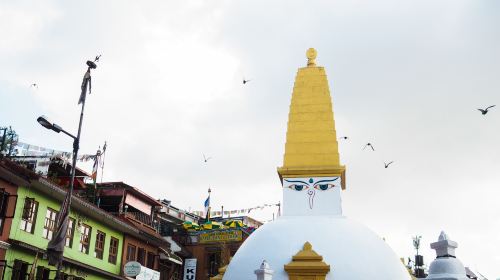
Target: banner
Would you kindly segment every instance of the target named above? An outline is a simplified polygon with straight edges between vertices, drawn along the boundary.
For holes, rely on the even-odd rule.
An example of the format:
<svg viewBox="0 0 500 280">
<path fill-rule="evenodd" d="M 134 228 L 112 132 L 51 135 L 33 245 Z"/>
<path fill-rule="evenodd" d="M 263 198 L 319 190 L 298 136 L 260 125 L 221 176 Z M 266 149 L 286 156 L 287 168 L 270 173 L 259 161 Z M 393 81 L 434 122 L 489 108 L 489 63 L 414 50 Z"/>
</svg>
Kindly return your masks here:
<svg viewBox="0 0 500 280">
<path fill-rule="evenodd" d="M 185 259 L 184 264 L 184 273 L 183 280 L 195 280 L 196 278 L 196 273 L 197 259 L 193 258 L 191 259 Z"/>
<path fill-rule="evenodd" d="M 230 231 L 212 231 L 201 233 L 199 236 L 199 242 L 202 243 L 220 242 L 229 241 L 241 241 L 242 239 L 242 231 L 240 230 L 234 230 Z"/>
<path fill-rule="evenodd" d="M 139 274 L 135 277 L 135 279 L 140 280 L 160 280 L 160 272 L 159 272 L 143 266 L 141 266 L 141 270 Z"/>
<path fill-rule="evenodd" d="M 280 203 L 276 203 L 278 204 L 265 204 L 257 206 L 244 209 L 237 210 L 221 211 L 210 211 L 210 216 L 221 216 L 222 214 L 226 216 L 233 215 L 245 215 L 250 213 L 251 211 L 256 210 L 262 210 L 269 207 L 280 207 Z M 192 213 L 198 216 L 203 217 L 207 213 L 203 211 L 193 211 L 190 213 Z"/>
</svg>

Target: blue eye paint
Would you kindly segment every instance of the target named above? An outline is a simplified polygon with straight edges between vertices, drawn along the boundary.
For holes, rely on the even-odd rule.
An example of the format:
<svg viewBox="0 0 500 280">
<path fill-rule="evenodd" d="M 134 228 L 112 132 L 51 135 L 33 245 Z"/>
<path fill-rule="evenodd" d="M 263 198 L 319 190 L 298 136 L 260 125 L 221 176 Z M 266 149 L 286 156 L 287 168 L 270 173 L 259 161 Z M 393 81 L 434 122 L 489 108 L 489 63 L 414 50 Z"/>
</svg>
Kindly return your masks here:
<svg viewBox="0 0 500 280">
<path fill-rule="evenodd" d="M 328 184 L 323 184 L 319 185 L 319 188 L 322 190 L 326 190 L 330 187 L 329 186 Z"/>
<path fill-rule="evenodd" d="M 302 191 L 304 187 L 303 185 L 295 185 L 295 190 L 300 191 Z"/>
</svg>

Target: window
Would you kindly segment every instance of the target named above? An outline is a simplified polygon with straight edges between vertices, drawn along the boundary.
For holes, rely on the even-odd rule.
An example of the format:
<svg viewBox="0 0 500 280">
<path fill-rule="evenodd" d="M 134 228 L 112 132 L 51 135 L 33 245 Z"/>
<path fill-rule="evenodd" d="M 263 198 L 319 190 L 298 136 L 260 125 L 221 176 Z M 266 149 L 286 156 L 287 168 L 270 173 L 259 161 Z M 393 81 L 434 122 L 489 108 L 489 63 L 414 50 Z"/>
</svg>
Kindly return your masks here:
<svg viewBox="0 0 500 280">
<path fill-rule="evenodd" d="M 129 244 L 127 248 L 127 261 L 135 261 L 136 259 L 136 246 Z"/>
<path fill-rule="evenodd" d="M 28 274 L 28 268 L 29 264 L 26 262 L 16 259 L 14 262 L 12 270 L 13 270 L 12 275 L 12 280 L 23 280 L 27 278 Z"/>
<path fill-rule="evenodd" d="M 103 254 L 105 242 L 105 233 L 98 231 L 97 232 L 95 246 L 95 254 L 94 254 L 96 258 L 103 259 Z"/>
<path fill-rule="evenodd" d="M 79 251 L 84 253 L 87 254 L 89 253 L 89 248 L 91 232 L 91 227 L 83 223 L 80 229 L 81 234 L 80 241 Z"/>
<path fill-rule="evenodd" d="M 208 266 L 208 272 L 210 277 L 216 276 L 218 274 L 218 270 L 221 263 L 221 253 L 220 251 L 217 251 L 213 252 L 209 252 L 207 256 Z"/>
<path fill-rule="evenodd" d="M 43 237 L 50 240 L 52 239 L 54 230 L 55 230 L 56 225 L 56 221 L 58 213 L 58 212 L 50 208 L 47 209 L 47 210 L 43 232 Z"/>
<path fill-rule="evenodd" d="M 5 192 L 5 189 L 1 188 L 3 189 L 0 189 L 0 235 L 3 231 L 3 229 L 4 221 L 6 216 L 6 212 L 8 205 L 9 197 L 9 193 Z"/>
<path fill-rule="evenodd" d="M 73 239 L 74 233 L 75 219 L 69 217 L 68 228 L 66 235 L 65 246 L 71 248 L 72 246 Z"/>
<path fill-rule="evenodd" d="M 142 265 L 144 266 L 145 264 L 145 259 L 146 255 L 144 254 L 146 253 L 144 248 L 139 248 L 138 251 L 137 258 L 137 262 L 138 262 Z"/>
<path fill-rule="evenodd" d="M 38 206 L 38 202 L 33 199 L 35 198 L 30 198 L 26 197 L 24 205 L 23 208 L 22 217 L 20 225 L 20 229 L 27 232 L 32 233 L 34 232 L 35 223 L 37 214 Z"/>
<path fill-rule="evenodd" d="M 149 269 L 154 269 L 155 259 L 155 254 L 151 252 L 148 252 L 147 255 L 147 260 L 146 267 L 151 268 Z"/>
<path fill-rule="evenodd" d="M 38 266 L 36 272 L 36 279 L 39 280 L 49 280 L 50 278 L 50 270 L 51 269 L 40 266 Z"/>
<path fill-rule="evenodd" d="M 111 237 L 109 251 L 108 263 L 116 264 L 117 256 L 118 252 L 119 240 L 113 237 Z"/>
</svg>

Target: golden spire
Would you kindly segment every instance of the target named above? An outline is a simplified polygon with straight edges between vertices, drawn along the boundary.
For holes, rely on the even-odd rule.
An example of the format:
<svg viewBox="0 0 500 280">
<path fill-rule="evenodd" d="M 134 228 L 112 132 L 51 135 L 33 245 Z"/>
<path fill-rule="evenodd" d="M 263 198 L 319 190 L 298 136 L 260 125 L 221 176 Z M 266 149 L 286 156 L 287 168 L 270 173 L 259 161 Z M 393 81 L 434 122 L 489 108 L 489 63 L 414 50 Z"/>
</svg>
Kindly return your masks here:
<svg viewBox="0 0 500 280">
<path fill-rule="evenodd" d="M 290 280 L 311 279 L 323 280 L 326 279 L 326 275 L 330 272 L 330 266 L 323 261 L 323 257 L 317 253 L 312 249 L 312 245 L 307 241 L 304 245 L 302 250 L 292 257 L 292 261 L 289 263 L 284 265 L 284 268 L 288 275 Z"/>
<path fill-rule="evenodd" d="M 283 166 L 277 169 L 281 179 L 296 177 L 315 177 L 342 176 L 342 188 L 345 189 L 345 166 L 340 165 L 338 145 L 335 128 L 331 97 L 327 78 L 324 67 L 317 67 L 315 61 L 317 54 L 316 49 L 310 48 L 305 52 L 308 60 L 307 67 L 299 68 L 295 81 L 290 108 Z"/>
</svg>

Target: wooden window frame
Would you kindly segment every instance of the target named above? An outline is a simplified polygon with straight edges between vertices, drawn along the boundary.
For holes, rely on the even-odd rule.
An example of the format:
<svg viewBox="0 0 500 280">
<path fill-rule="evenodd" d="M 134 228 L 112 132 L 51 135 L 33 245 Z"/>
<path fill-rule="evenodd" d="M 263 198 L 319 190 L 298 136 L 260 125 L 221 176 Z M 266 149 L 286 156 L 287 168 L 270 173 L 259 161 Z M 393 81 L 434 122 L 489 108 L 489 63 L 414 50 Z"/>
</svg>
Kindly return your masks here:
<svg viewBox="0 0 500 280">
<path fill-rule="evenodd" d="M 119 239 L 112 237 L 111 236 L 109 250 L 108 261 L 109 263 L 116 264 L 118 256 L 119 240 Z M 116 245 L 116 246 L 113 245 L 117 244 Z"/>
<path fill-rule="evenodd" d="M 50 278 L 50 268 L 45 267 L 41 266 L 38 266 L 36 269 L 36 275 L 35 279 L 38 280 L 49 280 Z"/>
<path fill-rule="evenodd" d="M 88 255 L 89 253 L 92 230 L 92 227 L 86 224 L 82 224 L 81 226 L 81 230 L 79 251 L 83 253 Z M 87 228 L 88 230 L 88 234 L 85 234 L 85 229 Z"/>
<path fill-rule="evenodd" d="M 23 211 L 21 215 L 20 229 L 26 232 L 33 234 L 34 232 L 36 221 L 38 210 L 39 203 L 33 198 L 26 197 L 25 199 L 25 203 L 23 205 Z M 26 208 L 27 210 L 26 203 L 31 202 L 29 208 L 27 215 L 26 213 Z M 32 225 L 31 226 L 30 230 L 28 230 L 28 225 Z"/>
<path fill-rule="evenodd" d="M 104 251 L 106 235 L 104 232 L 97 230 L 95 241 L 95 245 L 94 256 L 97 258 L 102 260 L 104 256 Z M 100 240 L 100 236 L 102 236 L 102 240 Z"/>
<path fill-rule="evenodd" d="M 42 234 L 43 238 L 50 240 L 52 239 L 56 228 L 56 224 L 59 213 L 59 212 L 51 208 L 47 208 L 47 210 L 45 218 L 44 226 Z M 49 215 L 50 212 L 50 217 Z"/>
<path fill-rule="evenodd" d="M 6 192 L 4 188 L 1 188 L 0 191 L 0 234 L 2 234 L 6 218 L 7 218 L 6 214 L 8 206 L 9 206 L 9 200 L 10 194 L 7 192 Z"/>
<path fill-rule="evenodd" d="M 137 251 L 137 246 L 136 246 L 132 244 L 128 244 L 127 247 L 127 253 L 126 260 L 129 261 L 136 261 Z M 133 255 L 131 259 L 130 257 L 130 252 L 129 248 L 133 248 L 134 255 Z"/>
<path fill-rule="evenodd" d="M 30 264 L 29 263 L 19 259 L 15 259 L 14 262 L 12 269 L 12 274 L 11 279 L 14 280 L 25 280 L 28 275 L 28 268 Z"/>
<path fill-rule="evenodd" d="M 145 266 L 146 260 L 146 249 L 142 247 L 139 247 L 137 251 L 137 262 L 138 262 L 143 266 Z M 142 252 L 142 256 L 141 254 Z"/>
<path fill-rule="evenodd" d="M 76 220 L 72 218 L 69 218 L 68 227 L 68 228 L 65 239 L 65 246 L 69 248 L 72 248 L 74 235 Z"/>
<path fill-rule="evenodd" d="M 156 256 L 153 252 L 148 251 L 146 254 L 147 258 L 146 260 L 146 264 L 145 266 L 151 269 L 154 269 Z"/>
</svg>

